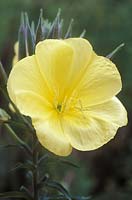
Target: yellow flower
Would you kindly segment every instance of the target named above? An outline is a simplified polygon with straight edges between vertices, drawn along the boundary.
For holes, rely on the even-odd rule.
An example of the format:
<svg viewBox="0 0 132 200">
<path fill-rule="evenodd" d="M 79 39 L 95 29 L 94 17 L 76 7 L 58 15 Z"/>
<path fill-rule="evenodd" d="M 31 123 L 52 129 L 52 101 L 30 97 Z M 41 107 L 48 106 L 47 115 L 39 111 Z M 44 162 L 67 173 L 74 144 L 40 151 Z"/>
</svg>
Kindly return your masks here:
<svg viewBox="0 0 132 200">
<path fill-rule="evenodd" d="M 15 53 L 12 63 L 13 67 L 18 61 L 18 56 L 19 46 L 19 42 L 17 41 L 14 45 L 14 53 Z"/>
<path fill-rule="evenodd" d="M 114 96 L 118 94 L 122 87 L 120 75 L 115 65 L 108 59 L 104 57 L 96 55 L 88 41 L 81 38 L 71 38 L 66 40 L 48 39 L 38 43 L 35 51 L 35 55 L 29 56 L 16 63 L 10 74 L 7 87 L 10 98 L 16 105 L 22 114 L 26 115 L 31 117 L 34 128 L 35 127 L 37 136 L 40 142 L 44 147 L 58 155 L 65 156 L 70 154 L 73 146 L 76 149 L 84 151 L 97 149 L 115 136 L 118 128 L 127 124 L 127 113 L 121 102 Z"/>
</svg>

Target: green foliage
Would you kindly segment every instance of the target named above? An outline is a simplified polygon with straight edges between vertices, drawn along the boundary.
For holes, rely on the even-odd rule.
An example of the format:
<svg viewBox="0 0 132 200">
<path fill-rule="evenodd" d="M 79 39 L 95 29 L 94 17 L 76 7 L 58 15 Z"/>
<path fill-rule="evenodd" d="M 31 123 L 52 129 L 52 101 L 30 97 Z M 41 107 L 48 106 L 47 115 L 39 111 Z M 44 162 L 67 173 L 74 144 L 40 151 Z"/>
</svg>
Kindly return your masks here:
<svg viewBox="0 0 132 200">
<path fill-rule="evenodd" d="M 40 15 L 37 24 L 37 26 L 36 27 L 33 20 L 31 24 L 27 13 L 22 13 L 21 17 L 21 21 L 18 35 L 18 39 L 19 47 L 18 52 L 15 52 L 18 54 L 18 58 L 19 60 L 26 56 L 34 54 L 35 50 L 35 47 L 38 42 L 50 38 L 55 39 L 59 39 L 63 38 L 68 39 L 66 38 L 72 37 L 72 28 L 73 20 L 70 21 L 68 28 L 65 33 L 64 31 L 63 33 L 63 20 L 61 17 L 61 11 L 59 8 L 56 18 L 52 21 L 54 22 L 49 22 L 47 18 L 46 20 L 43 16 L 43 12 L 42 8 L 40 11 Z M 85 35 L 85 31 L 83 31 L 80 36 L 81 37 L 83 37 Z"/>
<path fill-rule="evenodd" d="M 9 1 L 0 0 L 0 24 L 1 28 L 0 37 L 0 50 L 2 55 L 3 48 L 11 43 L 12 47 L 17 38 L 17 32 L 19 25 L 19 20 L 21 11 L 25 11 L 28 12 L 30 17 L 36 22 L 36 18 L 38 18 L 40 8 L 44 8 L 44 17 L 52 21 L 57 12 L 58 8 L 61 8 L 63 17 L 65 21 L 65 27 L 63 27 L 65 32 L 71 18 L 74 18 L 74 27 L 73 36 L 79 35 L 82 30 L 86 29 L 86 33 L 85 37 L 89 39 L 92 43 L 99 54 L 106 55 L 114 49 L 118 44 L 125 43 L 125 47 L 123 49 L 114 59 L 114 61 L 117 65 L 122 75 L 124 89 L 121 95 L 121 97 L 127 106 L 131 109 L 131 100 L 132 102 L 131 93 L 131 87 L 132 83 L 131 74 L 132 74 L 131 61 L 132 48 L 131 41 L 131 31 L 130 31 L 132 24 L 131 20 L 132 16 L 131 9 L 131 0 L 122 1 L 122 0 L 114 1 L 116 0 L 83 0 L 80 4 L 80 1 L 73 0 L 64 1 L 66 0 L 37 0 L 39 1 L 27 0 L 19 1 L 17 0 Z M 11 62 L 7 64 L 11 64 L 12 57 L 9 56 L 6 62 Z"/>
<path fill-rule="evenodd" d="M 32 198 L 30 198 L 26 193 L 15 191 L 10 192 L 0 193 L 0 199 L 2 196 L 3 199 L 8 198 L 21 198 L 29 200 L 32 200 Z"/>
<path fill-rule="evenodd" d="M 132 83 L 132 34 L 131 30 L 132 26 L 132 15 L 131 8 L 132 4 L 131 0 L 122 1 L 124 0 L 81 0 L 83 1 L 69 0 L 39 0 L 35 1 L 31 0 L 25 0 L 21 1 L 15 0 L 12 1 L 8 0 L 0 0 L 0 25 L 1 29 L 0 36 L 0 54 L 5 67 L 9 70 L 7 66 L 11 66 L 13 54 L 8 53 L 13 51 L 14 42 L 18 39 L 17 31 L 19 27 L 19 22 L 20 14 L 23 10 L 29 13 L 29 19 L 32 19 L 36 22 L 32 24 L 25 13 L 22 17 L 26 22 L 22 20 L 23 26 L 27 25 L 27 39 L 30 44 L 29 54 L 33 53 L 34 45 L 35 43 L 44 38 L 51 36 L 60 38 L 62 33 L 59 28 L 63 25 L 63 20 L 59 19 L 60 15 L 57 16 L 54 22 L 52 22 L 56 14 L 59 7 L 61 8 L 63 17 L 65 22 L 65 26 L 63 26 L 63 37 L 71 37 L 71 32 L 74 37 L 79 35 L 85 28 L 86 32 L 85 37 L 92 43 L 98 53 L 106 56 L 121 43 L 125 43 L 125 45 L 117 55 L 113 59 L 122 75 L 123 85 L 123 91 L 120 96 L 131 113 L 132 105 L 132 93 L 131 95 Z M 84 164 L 88 160 L 88 165 L 75 170 L 75 178 L 70 185 L 70 191 L 74 193 L 79 192 L 85 194 L 93 193 L 92 192 L 91 188 L 95 189 L 99 180 L 104 178 L 100 171 L 101 166 L 108 175 L 111 170 L 112 174 L 104 184 L 99 192 L 95 191 L 96 197 L 92 199 L 99 200 L 108 199 L 131 200 L 132 195 L 131 191 L 132 185 L 132 165 L 131 134 L 126 135 L 126 131 L 119 136 L 129 139 L 123 139 L 124 146 L 121 148 L 120 142 L 117 142 L 115 147 L 112 142 L 111 151 L 107 149 L 102 150 L 102 157 L 105 150 L 106 152 L 106 156 L 111 169 L 107 170 L 105 163 L 105 156 L 101 161 L 100 156 L 96 155 L 99 165 L 95 164 L 95 169 L 89 169 L 93 162 L 87 158 L 91 154 L 89 153 L 82 161 Z M 51 168 L 46 168 L 40 181 L 45 182 L 49 178 L 48 172 L 56 172 L 55 180 L 60 181 L 63 175 L 67 176 L 67 171 L 71 169 L 66 170 L 66 168 L 62 169 L 62 162 L 55 157 L 52 159 L 49 155 L 39 159 L 42 161 L 41 162 L 40 170 L 45 164 L 52 163 Z M 30 124 L 18 111 L 16 115 L 10 114 L 13 119 L 10 124 L 15 129 L 15 133 L 23 138 L 26 143 L 25 130 L 30 130 Z M 1 167 L 0 165 L 1 176 L 0 189 L 2 190 L 7 187 L 6 167 L 10 157 L 6 152 L 2 158 L 3 151 L 1 149 L 0 155 Z M 41 200 L 64 199 L 64 196 L 52 191 L 55 197 L 45 196 L 41 198 Z M 12 121 L 18 118 L 20 122 L 26 129 L 21 129 L 18 123 L 17 127 Z M 39 21 L 36 21 L 39 15 L 39 10 L 44 7 L 44 19 L 42 19 L 42 15 L 40 15 Z M 118 185 L 117 182 L 120 177 L 122 182 L 122 176 L 125 181 L 123 186 Z M 6 147 L 17 146 L 25 150 L 25 148 L 17 144 L 10 144 L 8 145 L 2 145 Z M 13 151 L 14 148 L 8 148 L 9 153 L 12 153 L 15 158 L 17 150 Z M 15 188 L 19 186 L 18 182 L 10 178 L 11 184 L 15 183 Z M 21 26 L 19 33 L 19 41 L 23 36 L 23 31 Z M 15 194 L 17 199 L 23 195 L 21 191 Z M 12 193 L 4 193 L 2 198 L 13 194 Z M 5 87 L 6 77 L 3 80 L 0 76 L 0 81 L 2 80 L 3 84 Z M 58 30 L 55 29 L 55 24 L 58 24 Z M 111 153 L 114 148 L 117 150 L 111 155 Z M 25 171 L 29 167 L 26 162 Z M 23 193 L 27 195 L 26 188 Z M 22 45 L 21 50 L 25 44 L 21 42 Z M 25 50 L 22 54 L 22 58 L 25 54 Z M 81 197 L 76 197 L 75 199 L 81 199 Z M 70 23 L 71 18 L 75 18 Z M 5 136 L 6 130 L 4 130 L 4 138 Z M 100 172 L 100 177 L 96 176 Z M 18 168 L 25 167 L 23 166 L 18 166 Z M 2 104 L 6 107 L 5 102 Z M 42 28 L 44 24 L 46 28 Z M 118 152 L 119 150 L 119 154 L 114 154 Z M 15 166 L 14 163 L 11 168 Z M 50 21 L 46 20 L 47 17 Z M 132 133 L 130 128 L 129 132 Z M 75 164 L 74 162 L 70 166 Z M 15 170 L 14 173 L 19 170 Z"/>
<path fill-rule="evenodd" d="M 56 157 L 56 159 L 52 156 L 44 155 L 44 148 L 40 157 L 40 145 L 34 129 L 31 124 L 31 120 L 21 114 L 13 102 L 9 98 L 6 88 L 7 77 L 4 69 L 1 63 L 1 85 L 0 89 L 3 94 L 3 96 L 7 101 L 13 108 L 13 114 L 17 116 L 19 121 L 26 125 L 27 129 L 32 135 L 32 139 L 30 143 L 22 139 L 17 134 L 10 124 L 10 120 L 14 121 L 13 120 L 13 115 L 12 118 L 2 109 L 0 111 L 0 122 L 4 123 L 4 126 L 7 130 L 9 135 L 12 137 L 16 144 L 11 144 L 3 145 L 1 146 L 7 148 L 12 147 L 16 147 L 23 148 L 25 151 L 26 159 L 22 162 L 16 162 L 15 166 L 9 170 L 10 173 L 16 171 L 20 169 L 25 169 L 25 174 L 27 174 L 27 180 L 31 179 L 30 184 L 27 188 L 25 185 L 21 185 L 19 189 L 21 191 L 16 191 L 6 192 L 0 193 L 0 197 L 7 198 L 20 198 L 34 200 L 38 200 L 45 197 L 49 198 L 50 194 L 52 198 L 52 192 L 50 192 L 49 187 L 56 191 L 57 198 L 60 193 L 63 199 L 71 200 L 74 199 L 67 190 L 60 182 L 55 180 L 47 175 L 44 170 L 46 170 L 47 164 L 48 163 L 44 164 L 44 169 L 40 168 L 41 164 L 50 158 L 51 162 L 62 163 L 73 167 L 77 167 L 77 165 L 68 160 L 63 159 Z M 34 22 L 30 23 L 27 13 L 22 13 L 21 18 L 20 26 L 18 34 L 18 52 L 16 52 L 17 58 L 19 60 L 26 56 L 34 54 L 36 44 L 40 41 L 49 38 L 67 38 L 71 36 L 72 26 L 72 20 L 70 23 L 66 32 L 62 37 L 62 27 L 63 21 L 60 17 L 60 10 L 59 10 L 55 19 L 50 23 L 46 20 L 43 19 L 43 12 L 44 11 L 40 10 L 40 14 L 36 27 Z M 84 31 L 81 35 L 82 36 L 84 35 Z M 28 132 L 28 138 L 30 134 Z M 41 179 L 41 173 L 43 174 Z M 29 173 L 31 176 L 29 177 Z M 40 191 L 43 190 L 43 192 Z"/>
</svg>

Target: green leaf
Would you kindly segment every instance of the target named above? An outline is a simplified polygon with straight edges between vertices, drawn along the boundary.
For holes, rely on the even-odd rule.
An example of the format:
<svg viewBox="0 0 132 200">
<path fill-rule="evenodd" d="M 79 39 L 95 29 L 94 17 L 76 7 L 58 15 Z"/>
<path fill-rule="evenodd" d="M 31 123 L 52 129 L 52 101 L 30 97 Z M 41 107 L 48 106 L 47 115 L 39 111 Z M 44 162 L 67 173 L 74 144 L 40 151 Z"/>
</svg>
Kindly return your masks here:
<svg viewBox="0 0 132 200">
<path fill-rule="evenodd" d="M 30 27 L 31 34 L 31 38 L 33 49 L 34 53 L 35 51 L 35 44 L 36 40 L 35 29 L 35 24 L 33 20 Z"/>
<path fill-rule="evenodd" d="M 34 53 L 35 40 L 32 38 L 34 32 L 33 31 L 32 27 L 30 25 L 28 15 L 27 13 L 24 13 L 25 21 L 25 28 L 26 26 L 25 35 L 25 44 L 26 52 L 26 56 L 31 55 Z"/>
<path fill-rule="evenodd" d="M 62 26 L 63 22 L 62 24 L 63 20 L 62 22 L 60 18 L 61 10 L 62 9 L 59 9 L 56 17 L 53 23 L 54 23 L 53 29 L 52 38 L 55 38 L 60 39 L 61 38 L 62 30 Z"/>
<path fill-rule="evenodd" d="M 30 197 L 25 194 L 25 193 L 17 191 L 10 191 L 12 192 L 8 192 L 0 193 L 0 199 L 1 197 L 4 198 L 23 198 L 28 200 L 32 200 L 28 198 Z"/>
<path fill-rule="evenodd" d="M 74 197 L 74 199 L 79 200 L 88 200 L 92 198 L 91 196 L 86 196 L 88 197 L 82 196 L 78 197 L 80 196 L 76 197 Z"/>
<path fill-rule="evenodd" d="M 80 168 L 78 165 L 68 160 L 59 158 L 58 160 L 63 163 L 71 166 L 76 168 Z"/>
<path fill-rule="evenodd" d="M 23 168 L 21 169 L 26 169 L 30 171 L 34 171 L 35 169 L 34 165 L 32 163 L 28 162 L 29 163 L 17 163 L 15 167 L 10 170 L 9 172 L 15 171 L 15 170 L 19 169 Z"/>
<path fill-rule="evenodd" d="M 80 35 L 81 39 L 82 38 L 85 36 L 86 32 L 86 30 L 83 30 L 83 31 Z"/>
<path fill-rule="evenodd" d="M 112 59 L 122 48 L 122 46 L 123 48 L 125 44 L 123 43 L 121 44 L 114 49 L 111 53 L 106 56 L 107 58 Z"/>
<path fill-rule="evenodd" d="M 48 163 L 49 162 L 53 162 L 59 164 L 57 163 L 64 164 L 77 168 L 79 168 L 81 167 L 74 162 L 70 160 L 58 157 L 59 156 L 52 155 L 54 156 L 49 157 Z"/>
<path fill-rule="evenodd" d="M 47 33 L 47 38 L 60 39 L 62 36 L 62 31 L 63 19 L 60 18 L 61 10 L 62 9 L 59 9 L 56 17 L 50 27 L 49 30 L 48 35 Z"/>
<path fill-rule="evenodd" d="M 0 145 L 0 148 L 22 148 L 22 146 L 20 145 L 12 144 L 8 144 L 6 145 Z"/>
<path fill-rule="evenodd" d="M 8 171 L 11 172 L 12 172 L 21 168 L 23 168 L 22 164 L 23 165 L 22 163 L 17 163 L 13 168 Z"/>
<path fill-rule="evenodd" d="M 28 188 L 24 187 L 26 186 L 21 186 L 20 189 L 20 191 L 25 193 L 25 195 L 26 193 L 29 198 L 30 199 L 34 200 L 33 199 L 32 195 Z"/>
<path fill-rule="evenodd" d="M 58 195 L 56 196 L 42 196 L 41 195 L 40 200 L 69 200 L 67 198 L 62 195 Z M 89 196 L 88 197 L 82 196 L 72 196 L 71 199 L 74 200 L 89 200 L 93 197 Z"/>
<path fill-rule="evenodd" d="M 44 186 L 45 182 L 47 182 L 49 178 L 49 174 L 45 174 L 43 177 L 42 176 L 38 182 L 38 188 L 42 188 Z"/>
<path fill-rule="evenodd" d="M 25 39 L 26 28 L 25 24 L 25 20 L 24 13 L 21 13 L 21 21 L 18 34 L 19 49 L 18 54 L 18 60 L 19 60 L 25 57 L 26 55 Z"/>
<path fill-rule="evenodd" d="M 22 13 L 21 16 L 21 20 L 18 37 L 19 47 L 19 52 L 18 54 L 19 60 L 28 55 L 30 55 L 34 54 L 35 48 L 35 46 L 38 42 L 48 38 L 49 39 L 55 39 L 68 38 L 72 37 L 72 32 L 73 20 L 72 18 L 67 29 L 66 33 L 62 34 L 63 28 L 63 20 L 61 17 L 61 9 L 58 10 L 57 15 L 51 24 L 48 20 L 43 18 L 43 11 L 41 8 L 40 13 L 40 14 L 36 28 L 34 21 L 31 23 L 29 22 L 29 18 L 27 14 L 28 13 Z M 80 37 L 84 37 L 85 31 L 85 29 L 80 36 Z"/>
<path fill-rule="evenodd" d="M 64 195 L 67 199 L 68 200 L 72 200 L 71 196 L 67 190 L 59 183 L 55 181 L 47 181 L 46 183 L 45 181 L 45 186 L 55 189 Z"/>
<path fill-rule="evenodd" d="M 43 40 L 42 31 L 43 17 L 43 11 L 41 8 L 40 13 L 40 14 L 37 27 L 36 30 L 36 44 L 40 41 L 42 41 Z"/>
<path fill-rule="evenodd" d="M 6 86 L 7 80 L 7 75 L 1 62 L 0 63 L 0 84 L 4 86 Z"/>
<path fill-rule="evenodd" d="M 71 19 L 68 29 L 64 37 L 66 39 L 72 37 L 72 28 L 74 20 L 72 19 Z"/>
<path fill-rule="evenodd" d="M 51 22 L 48 21 L 48 19 L 44 20 L 43 18 L 42 30 L 42 34 L 43 38 L 41 39 L 45 40 L 43 39 L 49 38 L 47 36 L 49 32 L 49 30 L 51 26 Z"/>
<path fill-rule="evenodd" d="M 41 165 L 42 162 L 49 158 L 49 155 L 47 154 L 43 155 L 38 161 L 38 165 Z"/>
</svg>

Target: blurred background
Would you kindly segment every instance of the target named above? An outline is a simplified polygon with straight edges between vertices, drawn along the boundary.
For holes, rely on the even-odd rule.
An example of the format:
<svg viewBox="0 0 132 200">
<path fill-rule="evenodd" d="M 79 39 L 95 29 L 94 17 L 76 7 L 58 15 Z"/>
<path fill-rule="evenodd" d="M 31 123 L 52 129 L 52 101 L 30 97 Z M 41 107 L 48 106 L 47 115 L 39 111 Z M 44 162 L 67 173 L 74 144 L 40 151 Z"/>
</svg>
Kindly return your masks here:
<svg viewBox="0 0 132 200">
<path fill-rule="evenodd" d="M 120 129 L 114 139 L 96 151 L 88 152 L 80 152 L 74 151 L 72 156 L 79 167 L 76 169 L 60 165 L 53 164 L 51 172 L 55 171 L 55 178 L 62 181 L 74 195 L 81 195 L 86 196 L 92 194 L 95 200 L 108 200 L 112 198 L 122 200 L 132 199 L 132 133 L 131 135 L 132 127 L 132 46 L 132 0 L 84 0 L 34 0 L 0 0 L 0 58 L 8 74 L 11 68 L 12 59 L 14 55 L 14 44 L 18 37 L 18 30 L 20 22 L 20 15 L 22 10 L 28 12 L 30 19 L 36 21 L 39 15 L 40 8 L 44 8 L 44 17 L 52 21 L 55 17 L 59 7 L 62 9 L 62 16 L 66 28 L 71 18 L 74 18 L 73 36 L 77 37 L 85 28 L 86 32 L 85 36 L 92 44 L 96 52 L 100 55 L 104 56 L 108 54 L 121 43 L 125 43 L 125 45 L 117 55 L 113 59 L 117 66 L 121 74 L 123 83 L 123 89 L 119 97 L 128 110 L 129 122 L 128 126 Z M 25 182 L 25 178 L 23 178 L 23 170 L 16 171 L 15 173 L 9 171 L 19 157 L 20 152 L 12 149 L 4 149 L 0 148 L 0 192 L 16 189 Z M 3 134 L 3 130 L 1 127 L 1 142 L 8 142 L 9 140 L 8 136 Z M 1 106 L 6 106 L 5 102 L 1 98 L 0 102 Z"/>
</svg>

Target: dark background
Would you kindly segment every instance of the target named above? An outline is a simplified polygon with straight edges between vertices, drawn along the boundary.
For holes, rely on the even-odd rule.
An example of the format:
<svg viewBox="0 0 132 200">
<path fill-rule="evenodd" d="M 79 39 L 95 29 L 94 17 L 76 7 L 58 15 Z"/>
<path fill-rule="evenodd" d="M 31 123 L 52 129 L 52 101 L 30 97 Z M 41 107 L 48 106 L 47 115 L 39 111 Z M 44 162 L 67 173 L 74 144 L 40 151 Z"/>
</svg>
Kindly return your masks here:
<svg viewBox="0 0 132 200">
<path fill-rule="evenodd" d="M 0 58 L 8 74 L 10 72 L 13 55 L 13 48 L 14 44 L 17 39 L 18 29 L 20 21 L 20 14 L 22 10 L 28 12 L 30 19 L 36 22 L 39 15 L 40 8 L 44 8 L 44 17 L 52 21 L 56 15 L 58 8 L 62 8 L 62 16 L 64 19 L 65 29 L 68 25 L 69 19 L 74 18 L 73 37 L 79 36 L 82 31 L 86 28 L 86 33 L 85 37 L 92 43 L 96 52 L 100 55 L 107 55 L 116 47 L 121 43 L 125 43 L 125 45 L 119 53 L 115 56 L 113 60 L 116 64 L 121 74 L 123 83 L 123 89 L 119 95 L 120 100 L 123 102 L 128 111 L 129 121 L 128 126 L 119 130 L 115 138 L 110 142 L 98 150 L 90 152 L 79 152 L 75 151 L 72 156 L 79 163 L 80 167 L 79 169 L 74 169 L 70 168 L 63 170 L 64 166 L 52 166 L 56 178 L 61 179 L 73 194 L 82 195 L 94 195 L 94 199 L 101 200 L 107 199 L 128 200 L 132 198 L 132 137 L 131 133 L 132 129 L 132 122 L 131 124 L 132 116 L 132 0 L 48 0 L 0 0 Z M 20 153 L 15 151 L 17 150 L 0 149 L 0 192 L 18 188 L 25 181 L 22 177 L 22 171 L 17 172 L 14 174 L 9 172 L 10 167 L 12 167 Z M 3 135 L 3 131 L 1 131 L 1 143 L 9 140 L 7 135 Z"/>
</svg>

